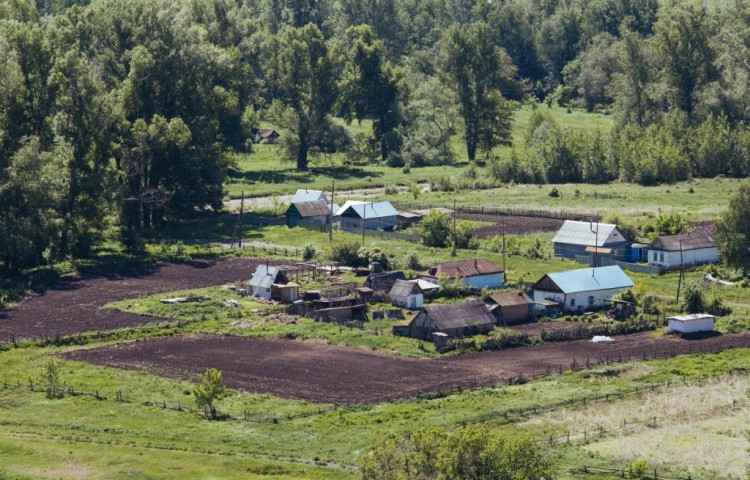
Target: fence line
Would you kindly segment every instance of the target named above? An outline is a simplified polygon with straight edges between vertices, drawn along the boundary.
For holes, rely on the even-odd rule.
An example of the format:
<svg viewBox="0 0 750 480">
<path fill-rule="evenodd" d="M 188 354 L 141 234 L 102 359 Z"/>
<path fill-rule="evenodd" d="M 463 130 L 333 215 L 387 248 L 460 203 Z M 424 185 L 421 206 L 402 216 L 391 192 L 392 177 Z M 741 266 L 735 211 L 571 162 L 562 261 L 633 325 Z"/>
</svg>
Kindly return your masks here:
<svg viewBox="0 0 750 480">
<path fill-rule="evenodd" d="M 524 217 L 547 218 L 559 220 L 596 221 L 601 220 L 601 216 L 593 213 L 582 213 L 560 210 L 538 209 L 529 209 L 513 207 L 473 206 L 458 206 L 455 210 L 456 214 L 469 214 Z M 444 208 L 453 210 L 454 206 L 450 204 L 432 203 L 427 204 L 411 202 L 392 202 L 394 206 L 401 211 L 414 210 L 420 210 L 436 208 Z"/>
<path fill-rule="evenodd" d="M 594 466 L 590 465 L 584 465 L 575 468 L 578 472 L 587 474 L 606 473 L 611 473 L 622 478 L 644 480 L 698 480 L 698 478 L 690 475 L 686 477 L 671 476 L 662 474 L 659 474 L 657 468 L 651 469 L 647 472 L 643 471 L 634 472 L 632 467 L 618 468 Z"/>
</svg>

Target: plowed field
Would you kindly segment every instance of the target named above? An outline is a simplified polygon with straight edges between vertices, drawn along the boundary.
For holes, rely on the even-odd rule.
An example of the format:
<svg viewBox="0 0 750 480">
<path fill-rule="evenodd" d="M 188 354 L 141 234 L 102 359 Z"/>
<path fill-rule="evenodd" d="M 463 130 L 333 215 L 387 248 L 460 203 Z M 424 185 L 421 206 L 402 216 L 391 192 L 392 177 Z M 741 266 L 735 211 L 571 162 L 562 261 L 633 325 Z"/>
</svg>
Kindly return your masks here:
<svg viewBox="0 0 750 480">
<path fill-rule="evenodd" d="M 557 231 L 565 221 L 556 219 L 536 217 L 507 216 L 472 214 L 458 214 L 457 218 L 464 220 L 480 221 L 485 222 L 494 222 L 497 224 L 476 228 L 474 231 L 476 236 L 480 238 L 487 238 L 496 235 L 502 235 L 504 230 L 506 234 L 525 234 L 537 232 L 544 232 Z"/>
<path fill-rule="evenodd" d="M 102 331 L 135 326 L 165 320 L 153 317 L 146 317 L 109 309 L 100 309 L 104 305 L 112 301 L 170 291 L 205 287 L 243 279 L 248 280 L 254 272 L 257 265 L 266 260 L 241 258 L 233 258 L 228 260 L 202 260 L 176 264 L 159 265 L 121 273 L 64 277 L 54 285 L 27 298 L 11 308 L 0 310 L 0 343 L 6 341 L 71 335 L 91 331 Z"/>
</svg>

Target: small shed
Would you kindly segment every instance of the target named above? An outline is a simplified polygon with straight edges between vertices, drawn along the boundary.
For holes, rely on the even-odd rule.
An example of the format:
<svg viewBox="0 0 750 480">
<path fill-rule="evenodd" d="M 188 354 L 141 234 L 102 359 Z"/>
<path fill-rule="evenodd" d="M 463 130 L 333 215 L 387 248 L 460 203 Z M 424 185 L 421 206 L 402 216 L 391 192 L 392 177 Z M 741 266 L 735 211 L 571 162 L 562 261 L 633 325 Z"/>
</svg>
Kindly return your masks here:
<svg viewBox="0 0 750 480">
<path fill-rule="evenodd" d="M 299 299 L 299 291 L 300 285 L 294 282 L 289 282 L 285 284 L 276 284 L 272 285 L 272 293 L 271 298 L 279 300 L 284 303 L 290 304 L 293 303 Z"/>
<path fill-rule="evenodd" d="M 425 305 L 409 325 L 410 337 L 433 340 L 433 333 L 438 332 L 443 333 L 453 338 L 490 332 L 495 324 L 495 320 L 486 305 L 480 301 L 473 299 L 463 303 Z"/>
<path fill-rule="evenodd" d="M 419 274 L 419 278 L 431 282 L 435 284 L 439 284 L 441 278 L 447 278 L 447 283 L 461 282 L 468 287 L 479 289 L 488 288 L 497 288 L 502 287 L 504 280 L 504 270 L 484 259 L 475 259 L 473 260 L 468 260 L 444 263 L 433 266 Z"/>
<path fill-rule="evenodd" d="M 365 287 L 359 287 L 355 289 L 358 298 L 365 302 L 366 302 L 370 301 L 373 297 L 374 296 L 374 292 L 371 288 Z"/>
<path fill-rule="evenodd" d="M 275 144 L 280 136 L 280 135 L 276 130 L 267 128 L 260 128 L 254 130 L 256 143 Z"/>
<path fill-rule="evenodd" d="M 490 295 L 487 300 L 490 309 L 500 325 L 505 325 L 521 323 L 527 321 L 530 315 L 531 306 L 533 302 L 527 294 L 521 291 L 516 292 L 500 293 Z"/>
<path fill-rule="evenodd" d="M 708 332 L 714 332 L 715 316 L 708 314 L 690 314 L 690 315 L 667 317 L 668 331 L 682 334 L 686 334 Z"/>
<path fill-rule="evenodd" d="M 422 308 L 424 301 L 424 295 L 417 281 L 396 280 L 389 293 L 392 305 L 410 309 L 417 309 Z"/>
<path fill-rule="evenodd" d="M 370 288 L 374 291 L 381 291 L 385 292 L 390 291 L 397 280 L 406 280 L 405 274 L 401 271 L 394 271 L 390 272 L 377 274 L 375 273 L 370 274 L 364 282 L 362 286 Z"/>
<path fill-rule="evenodd" d="M 290 282 L 283 271 L 278 266 L 270 266 L 266 264 L 262 264 L 257 267 L 255 272 L 250 281 L 250 293 L 254 296 L 268 299 L 272 299 L 272 290 L 275 285 L 285 285 Z"/>
</svg>

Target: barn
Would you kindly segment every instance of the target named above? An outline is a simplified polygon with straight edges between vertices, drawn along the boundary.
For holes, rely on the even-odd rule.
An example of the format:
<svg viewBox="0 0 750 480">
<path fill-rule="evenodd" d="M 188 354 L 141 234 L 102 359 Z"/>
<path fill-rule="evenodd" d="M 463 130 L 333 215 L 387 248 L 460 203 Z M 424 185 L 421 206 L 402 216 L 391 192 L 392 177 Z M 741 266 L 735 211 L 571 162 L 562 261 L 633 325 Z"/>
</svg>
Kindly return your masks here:
<svg viewBox="0 0 750 480">
<path fill-rule="evenodd" d="M 678 235 L 662 236 L 655 238 L 649 246 L 649 264 L 669 269 L 674 268 L 711 263 L 717 263 L 719 259 L 717 244 L 712 234 L 705 232 L 698 232 L 694 233 Z"/>
<path fill-rule="evenodd" d="M 485 304 L 480 301 L 473 299 L 467 302 L 455 304 L 444 304 L 426 305 L 409 324 L 409 333 L 411 337 L 427 340 L 433 340 L 433 333 L 439 332 L 452 337 L 470 336 L 491 331 L 495 324 L 495 320 Z"/>
<path fill-rule="evenodd" d="M 564 312 L 580 312 L 607 307 L 613 296 L 622 290 L 634 286 L 633 282 L 618 265 L 605 267 L 587 268 L 546 274 L 532 286 L 535 303 L 539 300 L 551 300 L 562 304 Z"/>
<path fill-rule="evenodd" d="M 600 266 L 603 255 L 612 260 L 628 261 L 632 255 L 629 248 L 630 242 L 615 224 L 607 224 L 595 222 L 587 222 L 566 220 L 553 238 L 554 254 L 559 257 L 574 259 L 578 257 L 588 257 L 594 259 L 594 266 Z"/>
<path fill-rule="evenodd" d="M 322 230 L 328 225 L 330 220 L 331 210 L 324 200 L 316 200 L 297 203 L 292 203 L 285 212 L 286 224 L 289 227 L 303 226 L 308 228 L 311 227 L 317 227 Z"/>
<path fill-rule="evenodd" d="M 389 292 L 392 305 L 410 309 L 417 309 L 422 308 L 424 301 L 424 295 L 417 281 L 397 280 Z"/>
<path fill-rule="evenodd" d="M 344 230 L 359 230 L 363 229 L 372 230 L 376 230 L 380 229 L 389 230 L 393 229 L 397 224 L 397 218 L 398 212 L 388 201 L 372 202 L 347 201 L 335 214 L 334 218 Z"/>
<path fill-rule="evenodd" d="M 490 310 L 496 319 L 498 324 L 504 325 L 521 323 L 527 321 L 530 316 L 531 306 L 533 302 L 529 296 L 520 290 L 516 292 L 498 293 L 491 295 L 486 299 Z"/>
<path fill-rule="evenodd" d="M 674 332 L 682 334 L 687 334 L 705 332 L 713 332 L 715 318 L 713 315 L 705 314 L 690 314 L 690 315 L 667 317 L 668 329 L 670 332 Z"/>
</svg>

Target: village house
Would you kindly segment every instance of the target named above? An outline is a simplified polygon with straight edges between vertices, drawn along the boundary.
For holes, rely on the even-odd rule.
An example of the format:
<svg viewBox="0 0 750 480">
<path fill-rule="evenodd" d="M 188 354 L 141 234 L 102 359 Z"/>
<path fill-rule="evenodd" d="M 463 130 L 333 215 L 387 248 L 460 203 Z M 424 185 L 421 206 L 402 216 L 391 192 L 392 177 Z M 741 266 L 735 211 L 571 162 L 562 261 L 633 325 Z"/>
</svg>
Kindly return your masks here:
<svg viewBox="0 0 750 480">
<path fill-rule="evenodd" d="M 518 291 L 516 292 L 498 293 L 490 295 L 487 299 L 489 309 L 500 325 L 510 325 L 524 322 L 529 320 L 531 309 L 533 302 L 529 296 L 523 292 Z"/>
<path fill-rule="evenodd" d="M 417 275 L 422 279 L 438 285 L 444 278 L 447 284 L 451 284 L 457 282 L 463 283 L 467 287 L 479 289 L 488 288 L 500 288 L 504 283 L 504 271 L 487 260 L 481 259 L 458 261 L 439 264 L 429 268 Z"/>
<path fill-rule="evenodd" d="M 306 202 L 319 201 L 324 201 L 327 205 L 329 202 L 325 192 L 318 190 L 302 189 L 298 189 L 290 202 L 293 204 Z"/>
<path fill-rule="evenodd" d="M 649 246 L 649 265 L 659 266 L 668 269 L 711 263 L 717 263 L 719 259 L 717 244 L 712 234 L 704 232 L 698 232 L 687 234 L 656 237 Z"/>
<path fill-rule="evenodd" d="M 690 315 L 667 317 L 668 331 L 682 334 L 686 334 L 706 332 L 714 332 L 714 326 L 715 318 L 713 315 L 705 314 L 690 314 Z"/>
<path fill-rule="evenodd" d="M 388 230 L 394 229 L 397 224 L 397 218 L 398 212 L 388 201 L 374 202 L 347 201 L 334 215 L 334 221 L 338 223 L 343 230 L 377 230 L 379 229 Z"/>
<path fill-rule="evenodd" d="M 602 267 L 580 269 L 546 274 L 538 281 L 532 287 L 535 304 L 542 300 L 554 301 L 562 305 L 565 312 L 571 312 L 575 313 L 607 307 L 611 302 L 612 297 L 624 289 L 634 286 L 633 282 L 618 265 Z"/>
<path fill-rule="evenodd" d="M 587 222 L 566 220 L 553 238 L 554 252 L 555 256 L 564 258 L 581 260 L 585 258 L 592 266 L 609 265 L 613 260 L 622 261 L 643 261 L 647 259 L 639 257 L 644 254 L 641 248 L 637 248 L 634 253 L 629 241 L 616 225 L 593 222 Z"/>
<path fill-rule="evenodd" d="M 489 332 L 494 328 L 495 320 L 485 304 L 479 300 L 472 299 L 467 302 L 455 304 L 445 304 L 425 305 L 409 325 L 409 333 L 410 337 L 433 340 L 433 333 L 441 333 L 451 337 L 469 336 Z"/>
<path fill-rule="evenodd" d="M 280 134 L 276 130 L 267 128 L 260 128 L 252 130 L 255 138 L 255 143 L 275 144 L 280 136 Z"/>
</svg>

